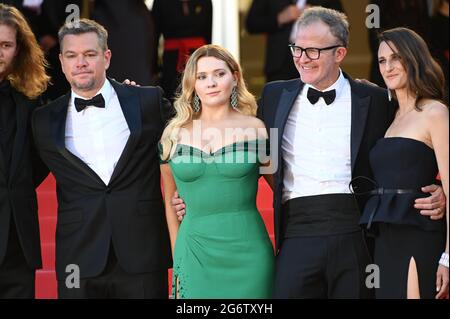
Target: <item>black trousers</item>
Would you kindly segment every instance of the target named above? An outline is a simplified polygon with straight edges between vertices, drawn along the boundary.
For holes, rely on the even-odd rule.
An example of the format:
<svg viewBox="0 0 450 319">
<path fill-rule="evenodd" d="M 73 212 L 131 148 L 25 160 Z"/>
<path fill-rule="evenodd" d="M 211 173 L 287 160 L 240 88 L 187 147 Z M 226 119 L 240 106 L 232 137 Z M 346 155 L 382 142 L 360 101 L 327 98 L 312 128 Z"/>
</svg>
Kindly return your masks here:
<svg viewBox="0 0 450 319">
<path fill-rule="evenodd" d="M 115 255 L 113 247 L 111 242 L 107 264 L 102 274 L 96 277 L 83 279 L 80 280 L 80 288 L 73 288 L 71 289 L 67 287 L 65 281 L 58 281 L 58 291 L 59 299 L 168 299 L 168 275 L 167 270 L 138 274 L 130 274 L 124 271 L 119 264 Z"/>
<path fill-rule="evenodd" d="M 276 261 L 275 289 L 274 297 L 280 299 L 363 299 L 372 298 L 374 292 L 366 288 L 366 266 L 371 263 L 369 255 L 362 232 L 349 233 L 351 234 L 310 237 L 285 238 Z"/>
<path fill-rule="evenodd" d="M 7 251 L 3 262 L 0 266 L 0 299 L 33 299 L 35 296 L 35 270 L 30 268 L 28 265 L 22 250 L 17 233 L 15 224 L 13 220 L 11 220 Z"/>
</svg>

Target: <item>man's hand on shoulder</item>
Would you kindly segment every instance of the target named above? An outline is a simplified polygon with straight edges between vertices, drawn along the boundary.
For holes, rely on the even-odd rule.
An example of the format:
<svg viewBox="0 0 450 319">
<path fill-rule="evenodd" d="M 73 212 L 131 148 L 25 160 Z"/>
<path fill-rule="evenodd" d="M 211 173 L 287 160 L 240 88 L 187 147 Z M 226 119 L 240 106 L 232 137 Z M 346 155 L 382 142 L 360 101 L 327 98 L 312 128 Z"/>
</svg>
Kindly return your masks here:
<svg viewBox="0 0 450 319">
<path fill-rule="evenodd" d="M 123 82 L 123 84 L 126 84 L 127 85 L 140 87 L 140 85 L 135 82 L 135 81 L 127 79 L 126 78 Z"/>
</svg>

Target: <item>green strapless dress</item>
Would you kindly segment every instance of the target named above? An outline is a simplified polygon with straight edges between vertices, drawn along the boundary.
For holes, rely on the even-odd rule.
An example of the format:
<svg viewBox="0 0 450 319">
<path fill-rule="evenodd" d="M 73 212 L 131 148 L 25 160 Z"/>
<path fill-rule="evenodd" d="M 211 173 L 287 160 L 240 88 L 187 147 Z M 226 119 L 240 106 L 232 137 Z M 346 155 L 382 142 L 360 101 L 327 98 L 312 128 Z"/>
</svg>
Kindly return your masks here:
<svg viewBox="0 0 450 319">
<path fill-rule="evenodd" d="M 176 292 L 178 287 L 178 298 L 247 298 L 254 299 L 271 298 L 274 279 L 274 255 L 273 248 L 263 221 L 256 207 L 256 198 L 258 183 L 260 162 L 257 155 L 263 149 L 265 155 L 267 140 L 255 140 L 231 144 L 211 154 L 188 145 L 178 144 L 176 150 L 169 163 L 173 173 L 179 194 L 186 204 L 186 215 L 180 226 L 175 246 L 173 265 L 173 298 L 177 297 Z"/>
</svg>

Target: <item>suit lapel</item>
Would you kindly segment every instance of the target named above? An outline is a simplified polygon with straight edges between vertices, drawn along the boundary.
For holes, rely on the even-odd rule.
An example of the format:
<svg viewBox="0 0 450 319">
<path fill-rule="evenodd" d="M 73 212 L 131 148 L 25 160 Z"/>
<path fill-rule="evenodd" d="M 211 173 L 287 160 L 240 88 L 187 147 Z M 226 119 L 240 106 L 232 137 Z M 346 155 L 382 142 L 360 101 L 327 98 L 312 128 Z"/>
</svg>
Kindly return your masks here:
<svg viewBox="0 0 450 319">
<path fill-rule="evenodd" d="M 52 134 L 55 139 L 56 146 L 61 155 L 65 158 L 76 167 L 90 177 L 96 182 L 104 185 L 104 183 L 98 175 L 85 163 L 80 159 L 70 152 L 67 149 L 65 145 L 65 135 L 66 121 L 70 98 L 71 94 L 69 93 L 63 97 L 60 102 L 55 108 L 52 114 Z"/>
<path fill-rule="evenodd" d="M 120 84 L 113 80 L 110 81 L 117 94 L 122 110 L 130 131 L 130 135 L 128 140 L 112 175 L 110 183 L 111 185 L 122 171 L 131 158 L 134 150 L 139 140 L 142 129 L 140 101 L 138 95 L 134 94 L 130 89 Z"/>
<path fill-rule="evenodd" d="M 351 161 L 352 173 L 354 171 L 357 155 L 358 155 L 364 133 L 368 115 L 371 98 L 366 94 L 362 91 L 360 86 L 350 78 L 346 76 L 350 82 L 351 88 L 352 109 L 351 130 Z"/>
<path fill-rule="evenodd" d="M 288 117 L 296 100 L 304 85 L 300 80 L 295 82 L 295 86 L 289 89 L 287 88 L 283 89 L 279 102 L 277 109 L 277 113 L 275 119 L 274 125 L 278 130 L 278 144 L 281 149 L 281 143 Z"/>
</svg>

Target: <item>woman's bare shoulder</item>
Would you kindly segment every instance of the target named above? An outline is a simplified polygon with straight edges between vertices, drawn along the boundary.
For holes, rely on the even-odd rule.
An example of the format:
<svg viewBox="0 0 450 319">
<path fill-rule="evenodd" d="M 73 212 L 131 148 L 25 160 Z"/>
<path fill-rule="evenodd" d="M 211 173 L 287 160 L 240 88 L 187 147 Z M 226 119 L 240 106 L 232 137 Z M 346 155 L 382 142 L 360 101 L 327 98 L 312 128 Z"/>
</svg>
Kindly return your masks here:
<svg viewBox="0 0 450 319">
<path fill-rule="evenodd" d="M 441 102 L 436 100 L 429 100 L 423 105 L 422 106 L 422 110 L 424 111 L 424 115 L 431 121 L 442 118 L 448 118 L 449 112 L 449 110 L 447 106 Z"/>
</svg>

